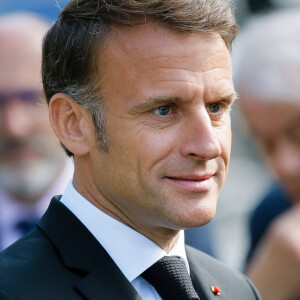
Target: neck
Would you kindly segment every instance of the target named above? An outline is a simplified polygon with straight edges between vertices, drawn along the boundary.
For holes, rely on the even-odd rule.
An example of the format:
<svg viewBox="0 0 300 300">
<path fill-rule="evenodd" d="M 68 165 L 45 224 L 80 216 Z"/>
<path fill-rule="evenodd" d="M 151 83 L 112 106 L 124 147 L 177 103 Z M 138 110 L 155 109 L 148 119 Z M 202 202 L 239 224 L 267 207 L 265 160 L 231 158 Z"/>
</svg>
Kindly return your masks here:
<svg viewBox="0 0 300 300">
<path fill-rule="evenodd" d="M 173 248 L 175 244 L 178 239 L 179 234 L 179 230 L 173 229 L 168 228 L 157 225 L 157 226 L 143 222 L 143 218 L 133 218 L 123 213 L 121 209 L 111 201 L 102 195 L 99 191 L 93 184 L 93 180 L 87 176 L 84 179 L 77 175 L 76 170 L 73 179 L 73 183 L 74 187 L 82 196 L 96 207 L 108 215 L 145 236 L 151 240 L 155 243 L 167 253 L 169 253 Z M 79 174 L 88 174 L 83 172 L 79 172 Z"/>
</svg>

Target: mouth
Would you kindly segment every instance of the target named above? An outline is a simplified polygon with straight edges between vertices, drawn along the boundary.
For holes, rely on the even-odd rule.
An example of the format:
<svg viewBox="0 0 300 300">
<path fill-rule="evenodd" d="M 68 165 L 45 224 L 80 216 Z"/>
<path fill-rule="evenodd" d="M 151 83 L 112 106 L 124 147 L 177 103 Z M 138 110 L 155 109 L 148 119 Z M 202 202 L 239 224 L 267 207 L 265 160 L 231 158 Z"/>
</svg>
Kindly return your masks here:
<svg viewBox="0 0 300 300">
<path fill-rule="evenodd" d="M 2 152 L 2 156 L 7 162 L 10 161 L 24 161 L 32 159 L 36 159 L 40 157 L 40 153 L 34 148 L 29 146 L 21 146 L 17 147 L 13 147 L 4 152 Z"/>
<path fill-rule="evenodd" d="M 212 185 L 214 178 L 214 174 L 207 174 L 203 175 L 196 175 L 172 176 L 167 176 L 163 178 L 169 183 L 181 189 L 187 190 L 188 191 L 201 192 L 205 192 L 209 191 Z"/>
</svg>

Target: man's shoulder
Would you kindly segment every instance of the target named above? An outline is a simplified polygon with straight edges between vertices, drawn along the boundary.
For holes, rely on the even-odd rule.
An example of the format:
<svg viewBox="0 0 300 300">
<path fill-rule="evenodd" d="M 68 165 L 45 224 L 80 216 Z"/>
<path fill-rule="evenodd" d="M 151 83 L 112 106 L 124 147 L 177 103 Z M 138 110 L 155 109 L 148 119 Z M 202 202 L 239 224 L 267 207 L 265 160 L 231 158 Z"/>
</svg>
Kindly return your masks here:
<svg viewBox="0 0 300 300">
<path fill-rule="evenodd" d="M 26 266 L 23 264 L 29 264 L 32 266 L 33 263 L 43 259 L 44 255 L 51 251 L 52 247 L 50 243 L 40 230 L 35 229 L 29 233 L 6 249 L 0 253 L 0 273 L 4 271 L 5 268 L 10 267 L 16 267 L 21 270 Z"/>
<path fill-rule="evenodd" d="M 62 291 L 66 289 L 66 278 L 70 278 L 74 272 L 69 272 L 63 265 L 55 247 L 39 229 L 36 229 L 0 253 L 0 299 L 40 299 L 41 295 L 46 299 L 52 299 Z M 55 299 L 63 299 L 59 297 Z M 73 299 L 77 299 L 75 296 Z"/>
<path fill-rule="evenodd" d="M 239 272 L 231 268 L 223 263 L 212 257 L 190 246 L 186 246 L 187 256 L 191 270 L 191 275 L 195 281 L 197 277 L 203 286 L 204 283 L 208 286 L 202 288 L 207 289 L 213 286 L 218 286 L 223 294 L 229 299 L 261 299 L 256 289 L 247 277 Z"/>
<path fill-rule="evenodd" d="M 190 246 L 186 246 L 186 250 L 189 263 L 193 266 L 195 265 L 199 265 L 212 275 L 218 277 L 223 277 L 223 275 L 239 278 L 244 277 L 242 274 L 235 270 L 231 268 L 222 262 L 201 251 Z"/>
<path fill-rule="evenodd" d="M 17 284 L 22 286 L 22 285 L 36 276 L 41 278 L 45 273 L 49 273 L 49 267 L 57 262 L 58 258 L 54 248 L 49 241 L 40 230 L 36 229 L 22 238 L 0 253 L 0 288 L 15 288 Z"/>
</svg>

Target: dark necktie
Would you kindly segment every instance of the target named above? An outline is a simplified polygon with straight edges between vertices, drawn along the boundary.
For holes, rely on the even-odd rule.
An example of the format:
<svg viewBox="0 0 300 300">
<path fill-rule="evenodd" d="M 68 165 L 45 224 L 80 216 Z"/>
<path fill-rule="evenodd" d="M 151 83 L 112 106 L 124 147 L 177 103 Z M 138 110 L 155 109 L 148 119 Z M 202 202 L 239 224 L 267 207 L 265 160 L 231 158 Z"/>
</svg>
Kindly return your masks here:
<svg viewBox="0 0 300 300">
<path fill-rule="evenodd" d="M 190 277 L 187 271 L 186 267 L 184 263 L 180 258 L 173 256 L 165 256 L 145 271 L 142 275 L 156 290 L 159 293 L 163 300 L 199 300 L 199 296 L 197 294 L 194 288 Z"/>
</svg>

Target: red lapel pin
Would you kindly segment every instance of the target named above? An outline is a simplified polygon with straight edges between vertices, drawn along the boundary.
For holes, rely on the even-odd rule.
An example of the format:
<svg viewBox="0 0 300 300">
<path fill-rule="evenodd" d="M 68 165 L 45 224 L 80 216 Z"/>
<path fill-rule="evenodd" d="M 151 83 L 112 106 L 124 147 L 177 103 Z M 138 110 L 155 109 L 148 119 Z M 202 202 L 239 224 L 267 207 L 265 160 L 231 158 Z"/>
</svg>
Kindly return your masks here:
<svg viewBox="0 0 300 300">
<path fill-rule="evenodd" d="M 211 286 L 211 289 L 214 294 L 218 296 L 221 294 L 221 289 L 217 286 Z"/>
</svg>

